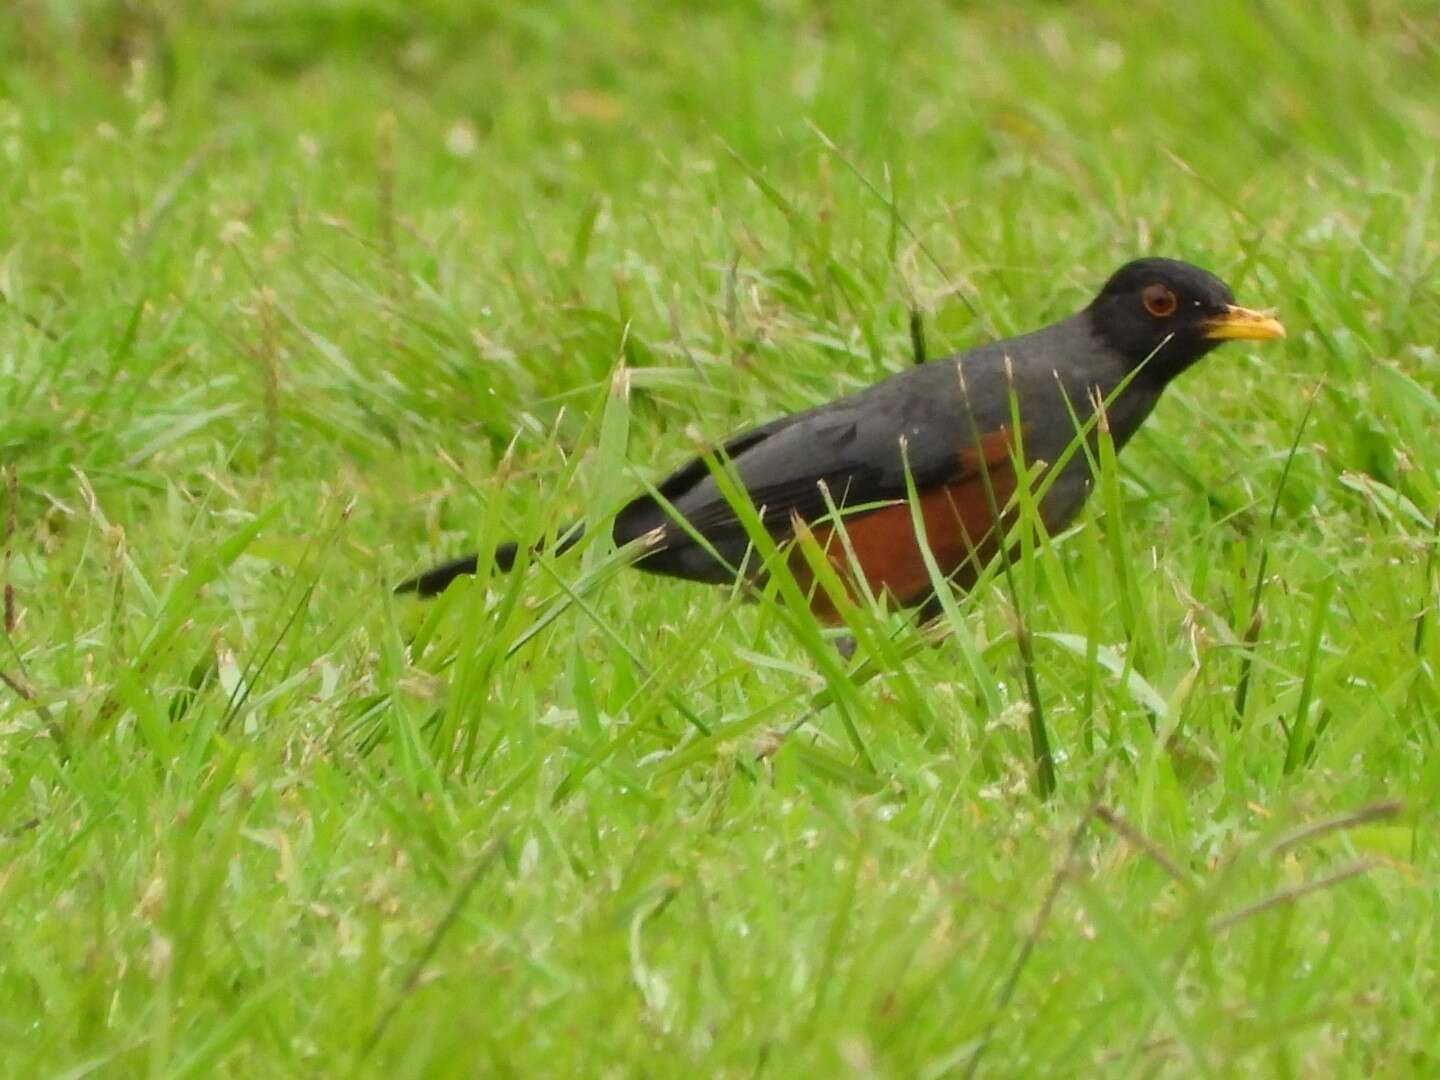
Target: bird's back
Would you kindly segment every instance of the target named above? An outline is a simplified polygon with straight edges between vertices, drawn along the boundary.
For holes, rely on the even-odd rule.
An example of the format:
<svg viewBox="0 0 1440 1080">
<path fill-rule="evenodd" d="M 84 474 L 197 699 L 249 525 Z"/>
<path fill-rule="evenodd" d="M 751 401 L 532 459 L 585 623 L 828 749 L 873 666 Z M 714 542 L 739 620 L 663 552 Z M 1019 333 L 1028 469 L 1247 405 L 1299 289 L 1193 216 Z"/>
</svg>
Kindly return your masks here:
<svg viewBox="0 0 1440 1080">
<path fill-rule="evenodd" d="M 810 522 L 828 513 L 827 496 L 838 507 L 853 507 L 905 498 L 907 467 L 917 489 L 949 482 L 987 437 L 1012 425 L 1012 401 L 1020 417 L 1026 459 L 1055 461 L 1075 437 L 1073 424 L 1026 424 L 1026 415 L 1064 416 L 1070 408 L 1082 423 L 1091 413 L 1094 394 L 1108 395 L 1125 375 L 1124 365 L 1095 340 L 1083 313 L 1037 331 L 905 370 L 861 391 L 818 408 L 785 417 L 731 439 L 723 449 L 739 481 L 773 533 L 787 533 L 793 516 Z M 733 567 L 743 558 L 749 539 L 704 461 L 687 465 L 658 486 L 661 494 Z M 732 574 L 693 541 L 649 495 L 634 500 L 616 518 L 615 541 L 622 544 L 661 527 L 669 539 L 641 562 L 648 570 L 701 580 L 724 581 Z M 1087 477 L 1069 469 L 1052 487 L 1058 517 L 1069 517 Z M 1124 435 L 1137 426 L 1148 406 L 1132 418 L 1125 408 Z M 1084 455 L 1075 455 L 1071 466 L 1084 470 Z"/>
</svg>

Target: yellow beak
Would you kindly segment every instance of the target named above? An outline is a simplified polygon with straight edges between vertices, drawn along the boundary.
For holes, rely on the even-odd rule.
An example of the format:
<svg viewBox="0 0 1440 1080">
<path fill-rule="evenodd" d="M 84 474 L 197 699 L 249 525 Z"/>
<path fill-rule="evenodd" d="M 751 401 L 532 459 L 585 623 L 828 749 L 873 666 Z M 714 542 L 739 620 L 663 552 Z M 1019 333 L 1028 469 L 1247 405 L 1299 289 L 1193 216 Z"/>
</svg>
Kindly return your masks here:
<svg viewBox="0 0 1440 1080">
<path fill-rule="evenodd" d="M 1287 335 L 1283 324 L 1273 316 L 1239 306 L 1231 305 L 1221 314 L 1208 321 L 1205 327 L 1204 337 L 1214 340 L 1265 340 L 1283 338 Z"/>
</svg>

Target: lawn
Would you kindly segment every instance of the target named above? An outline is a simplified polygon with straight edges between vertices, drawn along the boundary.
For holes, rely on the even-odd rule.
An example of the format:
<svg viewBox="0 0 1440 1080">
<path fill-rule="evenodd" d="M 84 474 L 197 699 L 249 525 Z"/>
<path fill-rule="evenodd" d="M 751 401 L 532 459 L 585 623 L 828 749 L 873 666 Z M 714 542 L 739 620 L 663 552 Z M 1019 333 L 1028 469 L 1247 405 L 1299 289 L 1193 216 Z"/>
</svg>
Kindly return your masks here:
<svg viewBox="0 0 1440 1080">
<path fill-rule="evenodd" d="M 0 1067 L 7 1076 L 1240 1076 L 1435 1075 L 1440 1069 L 1440 632 L 1435 607 L 1440 496 L 1440 8 L 1422 0 L 960 3 L 370 0 L 9 0 L 0 13 Z M 831 399 L 914 361 L 1031 328 L 1078 309 L 1125 259 L 1153 252 L 1201 263 L 1288 324 L 1287 341 L 1221 350 L 1181 378 L 1122 457 L 1098 461 L 1097 492 L 1075 527 L 960 599 L 930 637 L 893 612 L 860 609 L 851 665 L 777 591 L 759 598 L 636 574 L 599 543 L 417 603 L 389 588 L 436 559 L 604 515 L 704 444 L 750 422 Z M 1058 784 L 1042 798 L 1029 731 L 1044 721 Z"/>
</svg>

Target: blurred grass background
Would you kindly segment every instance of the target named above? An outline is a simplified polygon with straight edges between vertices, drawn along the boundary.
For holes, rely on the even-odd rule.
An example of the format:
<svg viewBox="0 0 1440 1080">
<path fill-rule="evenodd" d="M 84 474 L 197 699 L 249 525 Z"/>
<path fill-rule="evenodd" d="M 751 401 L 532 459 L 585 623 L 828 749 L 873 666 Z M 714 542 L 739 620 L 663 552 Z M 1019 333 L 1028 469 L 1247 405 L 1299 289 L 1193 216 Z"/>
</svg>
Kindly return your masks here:
<svg viewBox="0 0 1440 1080">
<path fill-rule="evenodd" d="M 1436 635 L 1432 625 L 1440 375 L 1434 149 L 1440 134 L 1440 9 L 1418 0 L 1165 3 L 468 3 L 10 2 L 0 12 L 0 573 L 8 597 L 0 653 L 0 1060 L 11 1075 L 499 1074 L 944 1075 L 1425 1075 L 1437 1064 Z M 604 512 L 708 438 L 858 388 L 910 362 L 910 313 L 922 316 L 931 355 L 1033 327 L 1081 306 L 1115 265 L 1148 252 L 1209 266 L 1291 328 L 1284 348 L 1222 351 L 1176 385 L 1071 535 L 1025 560 L 1016 601 L 1035 640 L 1061 791 L 1049 804 L 1034 798 L 1012 598 L 992 588 L 964 600 L 962 634 L 934 649 L 884 612 L 862 612 L 861 636 L 895 642 L 875 670 L 843 671 L 784 607 L 615 571 L 602 551 L 461 588 L 431 607 L 391 601 L 387 586 L 433 558 Z M 1404 814 L 1350 829 L 1355 812 L 1401 798 Z"/>
</svg>

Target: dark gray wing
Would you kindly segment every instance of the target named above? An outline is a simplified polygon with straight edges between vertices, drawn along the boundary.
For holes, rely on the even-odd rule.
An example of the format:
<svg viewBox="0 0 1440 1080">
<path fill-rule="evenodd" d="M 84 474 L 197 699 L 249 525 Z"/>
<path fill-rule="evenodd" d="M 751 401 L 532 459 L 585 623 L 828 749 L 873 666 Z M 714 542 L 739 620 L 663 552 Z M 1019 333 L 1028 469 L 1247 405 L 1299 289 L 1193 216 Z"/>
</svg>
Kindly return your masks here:
<svg viewBox="0 0 1440 1080">
<path fill-rule="evenodd" d="M 786 417 L 734 437 L 720 448 L 773 536 L 789 537 L 794 517 L 813 522 L 829 512 L 822 484 L 837 507 L 853 507 L 905 498 L 907 460 L 918 489 L 950 482 L 962 476 L 968 460 L 973 468 L 974 431 L 993 432 L 1009 422 L 1009 407 L 1002 374 L 984 350 L 966 356 L 968 410 L 953 358 L 906 371 L 860 393 L 816 409 Z M 640 561 L 646 570 L 703 581 L 727 582 L 748 548 L 748 537 L 702 456 L 690 462 L 660 483 L 657 491 L 725 560 L 719 564 L 648 494 L 629 503 L 616 518 L 614 539 L 620 545 L 661 528 L 661 543 Z"/>
</svg>

